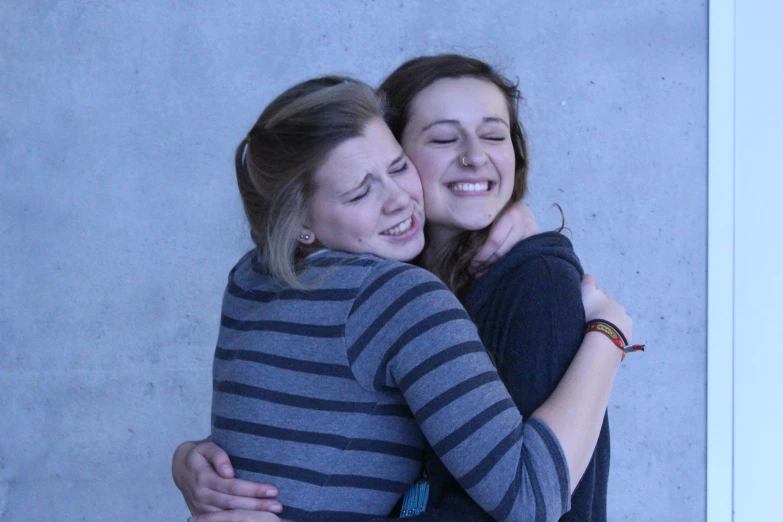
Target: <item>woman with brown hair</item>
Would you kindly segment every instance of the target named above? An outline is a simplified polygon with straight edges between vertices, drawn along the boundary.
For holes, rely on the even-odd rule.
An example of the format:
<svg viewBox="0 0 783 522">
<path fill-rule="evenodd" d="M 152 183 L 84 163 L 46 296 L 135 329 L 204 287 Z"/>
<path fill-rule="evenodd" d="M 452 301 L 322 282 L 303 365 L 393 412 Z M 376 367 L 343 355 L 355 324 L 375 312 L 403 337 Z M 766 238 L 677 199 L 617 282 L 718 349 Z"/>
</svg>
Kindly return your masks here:
<svg viewBox="0 0 783 522">
<path fill-rule="evenodd" d="M 344 451 L 330 465 L 368 467 L 376 479 L 315 471 L 324 462 L 318 451 L 328 434 L 304 429 L 300 423 L 322 430 L 349 431 L 358 419 L 341 418 L 333 424 L 281 390 L 306 390 L 307 394 L 334 392 L 334 381 L 327 385 L 313 375 L 349 378 L 348 395 L 369 393 L 387 407 L 405 401 L 439 458 L 480 506 L 498 520 L 537 517 L 555 521 L 568 506 L 568 478 L 556 462 L 562 454 L 573 486 L 592 456 L 620 353 L 608 349 L 606 336 L 588 332 L 570 366 L 550 396 L 523 422 L 483 351 L 477 352 L 455 304 L 422 272 L 373 258 L 335 255 L 336 251 L 373 254 L 405 260 L 418 254 L 421 229 L 420 198 L 406 171 L 415 169 L 394 147 L 375 117 L 358 123 L 358 132 L 345 134 L 324 145 L 327 126 L 306 129 L 321 145 L 320 151 L 302 149 L 303 131 L 274 129 L 280 122 L 303 121 L 301 110 L 323 109 L 317 105 L 300 104 L 297 112 L 278 99 L 266 110 L 238 152 L 238 179 L 250 178 L 252 197 L 242 197 L 261 256 L 250 253 L 233 270 L 227 291 L 215 366 L 215 399 L 213 403 L 213 439 L 227 448 L 234 466 L 247 477 L 273 479 L 280 486 L 286 517 L 342 520 L 386 512 L 402 493 L 400 485 L 412 482 L 410 464 L 402 467 L 394 458 L 417 446 L 406 428 L 393 423 L 391 433 L 409 433 L 402 447 L 390 450 L 389 428 L 374 415 L 359 424 L 384 428 L 365 438 L 338 436 L 335 443 Z M 437 269 L 439 258 L 460 255 L 472 245 L 462 241 L 451 255 L 443 250 L 458 232 L 487 227 L 512 198 L 524 195 L 518 188 L 517 149 L 509 108 L 490 95 L 479 97 L 488 103 L 462 113 L 446 110 L 401 135 L 403 143 L 433 147 L 442 153 L 422 175 L 428 207 L 445 213 L 426 226 L 435 255 L 424 253 L 423 263 Z M 285 314 L 312 318 L 316 310 L 307 307 L 324 283 L 351 282 L 350 268 L 359 274 L 359 288 L 347 293 L 350 320 L 340 327 L 348 365 L 309 361 L 289 356 L 303 344 L 286 341 L 285 335 L 303 335 L 303 324 L 286 321 L 287 328 L 278 324 Z M 302 280 L 286 281 L 265 264 L 280 220 L 288 223 L 289 232 L 275 236 L 289 244 L 290 259 L 300 261 L 289 275 L 305 268 L 319 288 L 290 293 Z M 604 313 L 629 332 L 630 322 L 621 307 L 589 285 L 582 286 L 586 307 L 580 320 Z M 299 186 L 284 179 L 268 185 L 254 179 L 267 172 L 281 172 L 280 158 L 263 157 L 270 147 L 287 151 L 289 160 L 311 158 L 310 168 L 294 169 L 303 182 Z M 360 440 L 388 448 L 380 452 L 364 448 L 382 461 L 365 462 L 355 453 L 344 453 Z M 266 424 L 228 417 L 244 411 L 251 417 L 269 402 L 287 407 L 266 415 Z M 448 317 L 435 337 L 411 327 L 435 317 Z M 260 391 L 247 382 L 235 383 L 237 374 L 254 382 L 285 381 L 280 389 Z M 265 344 L 237 332 L 253 331 L 268 333 L 273 322 L 277 328 Z M 248 290 L 260 275 L 276 290 Z M 302 210 L 301 216 L 284 218 L 279 213 L 293 203 Z M 175 454 L 175 476 L 185 454 L 199 453 L 191 447 Z M 225 310 L 234 306 L 254 319 L 239 320 Z M 440 78 L 423 87 L 415 98 L 450 78 Z M 356 490 L 377 492 L 378 498 L 346 493 Z M 246 301 L 259 299 L 262 294 L 265 307 L 249 307 Z M 295 304 L 281 310 L 281 295 L 286 295 Z M 292 230 L 298 226 L 298 246 L 290 247 Z M 262 356 L 237 347 L 262 346 Z M 308 410 L 304 420 L 293 414 L 292 407 Z M 448 277 L 442 277 L 456 292 L 466 293 Z M 460 94 L 448 91 L 439 96 L 446 101 Z M 298 467 L 278 462 L 287 458 L 299 461 Z M 381 471 L 385 486 L 372 487 Z M 447 164 L 445 151 L 460 152 Z M 315 243 L 327 251 L 308 254 Z M 282 193 L 293 197 L 292 203 L 277 199 Z M 341 117 L 343 109 L 319 116 Z M 347 501 L 354 509 L 339 508 Z"/>
<path fill-rule="evenodd" d="M 428 242 L 420 263 L 441 278 L 465 305 L 517 406 L 526 418 L 551 395 L 580 345 L 586 325 L 579 290 L 582 268 L 569 240 L 557 232 L 541 233 L 517 244 L 477 281 L 471 275 L 471 260 L 487 236 L 495 217 L 527 195 L 529 156 L 525 133 L 517 115 L 521 98 L 518 87 L 483 61 L 459 55 L 441 55 L 416 58 L 398 67 L 383 83 L 380 89 L 387 96 L 390 110 L 386 121 L 419 171 L 424 191 Z M 585 522 L 605 522 L 609 459 L 609 430 L 606 416 L 589 466 L 572 496 L 572 507 L 562 520 Z"/>
</svg>

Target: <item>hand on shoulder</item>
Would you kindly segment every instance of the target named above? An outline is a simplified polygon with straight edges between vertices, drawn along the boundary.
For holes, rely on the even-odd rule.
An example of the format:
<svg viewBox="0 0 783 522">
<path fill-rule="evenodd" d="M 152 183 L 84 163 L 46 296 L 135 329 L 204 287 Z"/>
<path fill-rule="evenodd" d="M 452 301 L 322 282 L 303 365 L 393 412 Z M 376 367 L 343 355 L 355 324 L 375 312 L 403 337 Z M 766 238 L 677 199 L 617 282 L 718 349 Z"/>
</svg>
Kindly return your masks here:
<svg viewBox="0 0 783 522">
<path fill-rule="evenodd" d="M 481 277 L 490 267 L 504 256 L 519 242 L 527 238 L 540 233 L 540 229 L 533 213 L 529 206 L 520 200 L 514 203 L 499 216 L 495 220 L 491 228 L 489 237 L 474 258 L 469 269 L 472 275 L 477 278 Z"/>
<path fill-rule="evenodd" d="M 582 299 L 585 310 L 585 318 L 587 322 L 597 319 L 608 321 L 615 325 L 625 336 L 629 344 L 632 343 L 633 321 L 627 313 L 623 305 L 614 300 L 609 294 L 599 289 L 593 275 L 585 274 L 582 279 L 581 287 L 582 293 Z"/>
</svg>

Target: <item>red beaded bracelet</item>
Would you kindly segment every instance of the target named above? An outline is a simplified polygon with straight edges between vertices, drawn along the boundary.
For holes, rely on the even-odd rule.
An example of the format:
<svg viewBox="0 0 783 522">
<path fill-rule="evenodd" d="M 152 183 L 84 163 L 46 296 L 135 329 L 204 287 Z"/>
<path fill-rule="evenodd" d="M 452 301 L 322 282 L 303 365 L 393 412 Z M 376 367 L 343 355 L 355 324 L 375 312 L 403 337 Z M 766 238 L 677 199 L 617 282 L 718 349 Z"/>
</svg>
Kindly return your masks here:
<svg viewBox="0 0 783 522">
<path fill-rule="evenodd" d="M 589 321 L 586 325 L 586 333 L 592 331 L 601 333 L 605 335 L 623 352 L 621 362 L 624 360 L 626 353 L 637 351 L 644 351 L 646 345 L 628 345 L 627 340 L 620 329 L 613 324 L 605 320 L 598 319 Z"/>
</svg>

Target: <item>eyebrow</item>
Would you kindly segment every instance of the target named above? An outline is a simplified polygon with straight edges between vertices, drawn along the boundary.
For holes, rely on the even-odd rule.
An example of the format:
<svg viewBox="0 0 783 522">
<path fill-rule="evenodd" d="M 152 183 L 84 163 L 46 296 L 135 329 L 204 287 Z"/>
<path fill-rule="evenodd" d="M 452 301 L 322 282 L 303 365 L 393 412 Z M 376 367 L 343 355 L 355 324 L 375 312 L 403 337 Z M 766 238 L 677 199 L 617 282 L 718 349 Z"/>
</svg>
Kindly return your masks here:
<svg viewBox="0 0 783 522">
<path fill-rule="evenodd" d="M 372 173 L 367 173 L 361 182 L 356 186 L 337 195 L 340 197 L 346 196 L 352 192 L 357 190 L 365 185 L 374 177 Z M 389 164 L 389 168 L 394 165 L 400 162 L 404 157 L 404 151 L 402 151 L 399 156 L 393 159 Z"/>
<path fill-rule="evenodd" d="M 403 159 L 404 155 L 404 151 L 401 151 L 400 154 L 389 163 L 389 168 L 398 163 Z"/>
<path fill-rule="evenodd" d="M 442 120 L 437 120 L 430 123 L 421 129 L 422 133 L 427 130 L 434 126 L 442 124 L 459 125 L 459 121 L 451 119 L 444 119 Z M 486 117 L 482 119 L 482 123 L 501 123 L 508 127 L 510 126 L 506 121 L 501 118 L 495 117 Z"/>
<path fill-rule="evenodd" d="M 356 186 L 338 194 L 338 197 L 344 197 L 357 190 L 369 183 L 373 176 L 371 173 L 367 173 L 360 183 Z"/>
</svg>

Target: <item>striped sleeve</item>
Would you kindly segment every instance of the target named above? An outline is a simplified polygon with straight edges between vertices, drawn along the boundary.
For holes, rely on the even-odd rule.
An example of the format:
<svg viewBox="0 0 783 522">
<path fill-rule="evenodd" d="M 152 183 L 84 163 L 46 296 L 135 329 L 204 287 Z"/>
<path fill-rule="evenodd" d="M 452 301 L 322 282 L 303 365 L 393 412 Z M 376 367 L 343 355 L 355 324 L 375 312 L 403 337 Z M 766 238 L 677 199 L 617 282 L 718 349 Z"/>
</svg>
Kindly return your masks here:
<svg viewBox="0 0 783 522">
<path fill-rule="evenodd" d="M 402 394 L 427 439 L 448 469 L 477 503 L 497 521 L 557 521 L 570 507 L 569 480 L 564 454 L 556 438 L 544 423 L 536 419 L 524 422 L 481 344 L 475 326 L 456 298 L 435 276 L 420 268 L 393 262 L 380 263 L 364 281 L 347 319 L 345 336 L 348 361 L 357 380 L 366 388 L 378 391 L 397 391 Z"/>
</svg>

